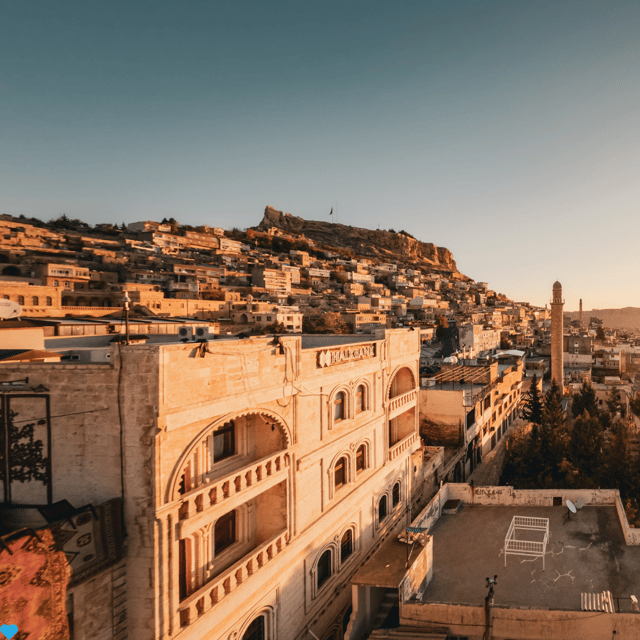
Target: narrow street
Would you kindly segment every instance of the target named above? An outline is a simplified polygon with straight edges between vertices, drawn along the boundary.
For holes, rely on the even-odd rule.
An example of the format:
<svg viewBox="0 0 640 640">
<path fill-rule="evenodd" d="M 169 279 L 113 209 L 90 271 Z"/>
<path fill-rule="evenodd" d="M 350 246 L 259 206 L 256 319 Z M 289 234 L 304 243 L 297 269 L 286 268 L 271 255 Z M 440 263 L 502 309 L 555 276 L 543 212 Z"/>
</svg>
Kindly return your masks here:
<svg viewBox="0 0 640 640">
<path fill-rule="evenodd" d="M 494 486 L 498 484 L 504 463 L 506 451 L 506 442 L 509 436 L 518 430 L 526 427 L 528 423 L 520 418 L 517 418 L 509 428 L 504 436 L 492 451 L 485 455 L 482 462 L 467 479 L 467 482 L 473 482 L 475 486 Z"/>
</svg>

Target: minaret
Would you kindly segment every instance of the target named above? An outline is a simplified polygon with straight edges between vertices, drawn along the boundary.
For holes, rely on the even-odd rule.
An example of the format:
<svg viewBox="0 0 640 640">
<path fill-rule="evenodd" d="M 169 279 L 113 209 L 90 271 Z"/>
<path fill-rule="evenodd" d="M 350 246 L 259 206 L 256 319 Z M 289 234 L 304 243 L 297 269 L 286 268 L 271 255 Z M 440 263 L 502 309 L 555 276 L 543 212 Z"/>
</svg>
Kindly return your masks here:
<svg viewBox="0 0 640 640">
<path fill-rule="evenodd" d="M 561 390 L 563 389 L 563 311 L 564 301 L 562 297 L 562 285 L 557 280 L 553 286 L 553 295 L 551 303 L 551 376 L 557 383 Z"/>
<path fill-rule="evenodd" d="M 583 324 L 583 306 L 582 299 L 580 299 L 579 304 L 579 320 L 580 328 L 582 328 Z"/>
</svg>

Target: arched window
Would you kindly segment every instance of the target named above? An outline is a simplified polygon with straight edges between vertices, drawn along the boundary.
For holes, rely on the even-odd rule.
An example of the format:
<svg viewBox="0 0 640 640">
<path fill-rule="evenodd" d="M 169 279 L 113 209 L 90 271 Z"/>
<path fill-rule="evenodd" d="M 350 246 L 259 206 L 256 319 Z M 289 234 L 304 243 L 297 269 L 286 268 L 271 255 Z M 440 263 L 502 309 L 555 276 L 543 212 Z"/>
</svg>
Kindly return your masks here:
<svg viewBox="0 0 640 640">
<path fill-rule="evenodd" d="M 332 571 L 332 553 L 330 549 L 327 549 L 321 556 L 318 562 L 317 569 L 317 588 L 320 589 L 323 584 L 330 578 Z"/>
<path fill-rule="evenodd" d="M 356 472 L 362 471 L 366 469 L 366 447 L 363 443 L 358 449 L 356 453 Z"/>
<path fill-rule="evenodd" d="M 335 466 L 334 473 L 334 485 L 336 489 L 345 485 L 347 481 L 347 465 L 348 463 L 346 457 L 341 457 L 338 461 Z"/>
<path fill-rule="evenodd" d="M 265 640 L 265 619 L 264 615 L 261 615 L 254 620 L 253 620 L 242 636 L 242 640 Z"/>
<path fill-rule="evenodd" d="M 52 306 L 52 298 L 50 297 L 46 297 L 46 306 Z"/>
<path fill-rule="evenodd" d="M 356 414 L 360 413 L 366 410 L 366 390 L 364 385 L 359 385 L 356 390 L 355 397 L 355 410 Z"/>
<path fill-rule="evenodd" d="M 342 625 L 343 635 L 343 636 L 346 635 L 347 630 L 351 615 L 352 615 L 352 605 L 350 605 L 343 617 Z"/>
<path fill-rule="evenodd" d="M 400 482 L 398 482 L 393 486 L 392 493 L 392 506 L 395 508 L 400 502 Z"/>
<path fill-rule="evenodd" d="M 334 402 L 334 422 L 339 422 L 345 418 L 345 392 L 338 392 L 335 397 Z"/>
<path fill-rule="evenodd" d="M 353 551 L 353 533 L 351 529 L 348 529 L 342 537 L 341 542 L 341 563 L 343 563 L 352 555 Z"/>
<path fill-rule="evenodd" d="M 20 295 L 19 297 L 18 295 L 18 302 L 20 305 L 24 305 L 25 301 L 24 296 Z"/>
<path fill-rule="evenodd" d="M 387 496 L 383 495 L 380 499 L 378 506 L 378 520 L 380 524 L 386 517 L 388 510 L 387 500 Z"/>
<path fill-rule="evenodd" d="M 214 555 L 218 555 L 227 548 L 231 546 L 236 540 L 236 514 L 235 510 L 222 516 L 216 521 L 214 531 Z"/>
<path fill-rule="evenodd" d="M 32 299 L 32 306 L 39 306 L 39 299 L 37 296 L 33 296 Z"/>
</svg>

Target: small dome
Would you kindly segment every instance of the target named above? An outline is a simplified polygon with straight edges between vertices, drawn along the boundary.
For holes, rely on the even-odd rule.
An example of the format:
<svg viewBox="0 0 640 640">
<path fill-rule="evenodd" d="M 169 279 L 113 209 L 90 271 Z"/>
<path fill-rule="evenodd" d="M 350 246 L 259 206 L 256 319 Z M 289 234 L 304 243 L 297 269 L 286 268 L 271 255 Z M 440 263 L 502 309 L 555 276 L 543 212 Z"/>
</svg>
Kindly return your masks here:
<svg viewBox="0 0 640 640">
<path fill-rule="evenodd" d="M 560 282 L 558 281 L 556 281 L 553 285 L 553 290 L 562 290 L 562 286 Z"/>
</svg>

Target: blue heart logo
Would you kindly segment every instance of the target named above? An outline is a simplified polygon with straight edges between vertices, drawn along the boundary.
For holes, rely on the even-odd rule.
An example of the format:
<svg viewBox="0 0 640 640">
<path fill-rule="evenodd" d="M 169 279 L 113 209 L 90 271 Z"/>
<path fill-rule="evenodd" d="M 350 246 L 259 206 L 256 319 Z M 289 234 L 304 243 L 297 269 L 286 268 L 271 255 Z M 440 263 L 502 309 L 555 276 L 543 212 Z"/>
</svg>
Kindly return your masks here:
<svg viewBox="0 0 640 640">
<path fill-rule="evenodd" d="M 0 632 L 5 636 L 7 640 L 11 640 L 18 632 L 18 626 L 14 624 L 8 625 L 4 625 L 0 626 Z"/>
</svg>

